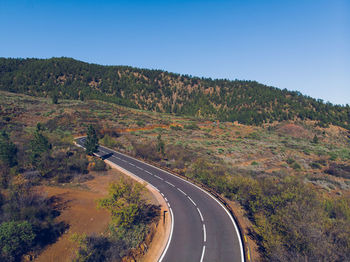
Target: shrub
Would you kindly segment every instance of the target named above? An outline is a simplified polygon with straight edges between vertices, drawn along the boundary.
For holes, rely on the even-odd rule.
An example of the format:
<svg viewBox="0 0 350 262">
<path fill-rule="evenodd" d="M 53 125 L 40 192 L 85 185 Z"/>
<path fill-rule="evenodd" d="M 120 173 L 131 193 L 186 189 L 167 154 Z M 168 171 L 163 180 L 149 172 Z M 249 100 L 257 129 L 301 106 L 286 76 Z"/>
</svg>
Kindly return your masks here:
<svg viewBox="0 0 350 262">
<path fill-rule="evenodd" d="M 52 97 L 52 103 L 54 104 L 58 104 L 58 95 L 57 94 L 53 94 Z"/>
<path fill-rule="evenodd" d="M 193 130 L 199 130 L 200 129 L 198 125 L 194 123 L 192 123 L 190 124 L 184 125 L 185 130 L 186 129 Z"/>
<path fill-rule="evenodd" d="M 293 165 L 292 163 L 292 168 L 296 170 L 302 169 L 301 168 L 301 167 L 296 161 Z"/>
<path fill-rule="evenodd" d="M 318 135 L 314 135 L 313 139 L 312 140 L 313 145 L 314 144 L 318 144 L 319 140 L 317 136 Z"/>
<path fill-rule="evenodd" d="M 196 152 L 194 152 L 185 148 L 180 144 L 176 144 L 176 145 L 171 144 L 166 146 L 165 157 L 168 159 L 171 164 L 172 167 L 181 169 L 185 167 L 186 163 L 188 163 L 192 161 L 196 158 Z"/>
<path fill-rule="evenodd" d="M 260 139 L 260 135 L 256 132 L 253 132 L 249 134 L 245 137 L 250 139 L 259 140 Z"/>
<path fill-rule="evenodd" d="M 133 225 L 139 223 L 142 219 L 141 210 L 145 208 L 145 201 L 141 197 L 144 191 L 145 186 L 139 183 L 133 184 L 129 181 L 123 179 L 115 183 L 110 184 L 109 189 L 109 194 L 108 198 L 105 198 L 98 201 L 98 205 L 100 208 L 104 208 L 110 211 L 112 216 L 112 225 L 115 227 L 122 227 L 129 228 Z"/>
<path fill-rule="evenodd" d="M 142 157 L 140 158 L 148 159 L 154 161 L 159 161 L 161 158 L 160 153 L 159 153 L 155 144 L 150 142 L 146 143 L 140 143 L 132 142 L 132 145 L 135 156 Z"/>
<path fill-rule="evenodd" d="M 144 121 L 140 121 L 142 120 L 136 122 L 136 124 L 140 127 L 144 127 L 145 125 Z"/>
<path fill-rule="evenodd" d="M 291 165 L 296 162 L 295 161 L 295 160 L 291 158 L 289 158 L 285 161 L 290 165 Z"/>
<path fill-rule="evenodd" d="M 87 166 L 88 168 L 88 161 L 85 157 L 81 156 L 78 154 L 74 154 L 73 156 L 69 157 L 67 163 L 67 167 L 66 172 L 71 173 L 75 173 L 84 174 L 88 173 Z"/>
<path fill-rule="evenodd" d="M 99 159 L 95 159 L 93 162 L 94 164 L 92 166 L 91 170 L 94 171 L 105 171 L 107 170 L 107 166 L 105 162 L 103 160 Z"/>
<path fill-rule="evenodd" d="M 2 131 L 0 134 L 0 158 L 3 163 L 9 167 L 12 167 L 16 165 L 17 163 L 17 147 L 10 141 L 9 136 L 5 131 Z"/>
<path fill-rule="evenodd" d="M 71 261 L 76 262 L 84 262 L 107 261 L 117 261 L 121 258 L 119 254 L 123 248 L 123 246 L 117 247 L 119 246 L 113 244 L 109 239 L 103 236 L 87 236 L 84 234 L 81 235 L 77 234 L 73 234 L 71 238 L 72 241 L 78 244 L 78 249 L 75 258 Z M 117 254 L 117 256 L 113 256 L 113 254 Z M 115 251 L 110 250 L 112 249 Z"/>
<path fill-rule="evenodd" d="M 100 140 L 100 142 L 101 144 L 107 147 L 111 147 L 112 148 L 116 147 L 117 143 L 114 139 L 115 138 L 113 138 L 107 134 Z"/>
<path fill-rule="evenodd" d="M 217 150 L 219 154 L 221 154 L 225 152 L 226 151 L 222 148 L 220 148 Z"/>
<path fill-rule="evenodd" d="M 35 234 L 33 230 L 32 225 L 26 221 L 21 222 L 5 222 L 0 225 L 0 251 L 1 253 L 0 258 L 6 261 L 15 261 L 19 260 L 20 256 L 28 251 L 31 247 L 35 238 Z"/>
<path fill-rule="evenodd" d="M 334 176 L 339 177 L 350 179 L 350 166 L 348 165 L 342 164 L 338 164 L 334 162 L 332 162 L 329 167 L 325 172 L 329 174 Z"/>
<path fill-rule="evenodd" d="M 178 131 L 182 130 L 182 127 L 178 125 L 172 125 L 169 127 L 173 130 Z"/>
<path fill-rule="evenodd" d="M 320 164 L 316 162 L 313 162 L 309 165 L 314 169 L 321 169 L 322 168 Z"/>
<path fill-rule="evenodd" d="M 145 239 L 150 230 L 148 224 L 156 218 L 159 218 L 159 213 L 160 209 L 158 206 L 147 204 L 146 203 L 142 196 L 143 194 L 145 185 L 138 183 L 133 183 L 130 181 L 122 179 L 120 181 L 110 184 L 108 197 L 98 201 L 98 205 L 100 208 L 104 208 L 111 212 L 112 218 L 109 228 L 111 234 L 110 243 L 113 246 L 105 253 L 108 258 L 115 257 L 124 257 L 130 249 L 138 247 Z M 85 249 L 88 250 L 90 249 L 87 241 L 85 241 Z M 105 246 L 103 246 L 102 250 L 106 250 Z M 95 247 L 91 253 L 95 253 Z M 85 260 L 88 261 L 98 261 L 96 260 Z"/>
</svg>

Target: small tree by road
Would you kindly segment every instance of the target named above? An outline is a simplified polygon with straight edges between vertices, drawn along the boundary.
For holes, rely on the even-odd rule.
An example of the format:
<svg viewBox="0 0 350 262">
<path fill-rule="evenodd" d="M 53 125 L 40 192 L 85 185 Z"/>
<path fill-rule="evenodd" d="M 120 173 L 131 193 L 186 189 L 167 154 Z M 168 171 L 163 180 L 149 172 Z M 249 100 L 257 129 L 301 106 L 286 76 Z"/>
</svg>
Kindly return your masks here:
<svg viewBox="0 0 350 262">
<path fill-rule="evenodd" d="M 112 226 L 115 228 L 121 227 L 125 228 L 129 228 L 141 222 L 143 218 L 143 213 L 146 207 L 145 202 L 142 198 L 142 196 L 145 190 L 145 185 L 138 183 L 134 184 L 126 180 L 122 179 L 120 181 L 110 184 L 108 197 L 98 201 L 98 205 L 100 208 L 104 208 L 110 211 L 112 216 Z"/>
<path fill-rule="evenodd" d="M 87 137 L 85 143 L 86 153 L 90 155 L 92 155 L 98 151 L 98 145 L 99 147 L 98 140 L 98 139 L 95 128 L 91 125 L 89 125 L 87 133 Z"/>
</svg>

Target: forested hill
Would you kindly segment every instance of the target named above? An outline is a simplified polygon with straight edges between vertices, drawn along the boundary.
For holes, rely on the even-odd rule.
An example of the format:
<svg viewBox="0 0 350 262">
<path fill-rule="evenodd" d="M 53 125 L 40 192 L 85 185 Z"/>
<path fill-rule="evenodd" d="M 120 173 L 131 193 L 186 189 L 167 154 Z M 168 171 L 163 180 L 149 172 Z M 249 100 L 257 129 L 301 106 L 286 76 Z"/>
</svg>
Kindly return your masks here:
<svg viewBox="0 0 350 262">
<path fill-rule="evenodd" d="M 350 128 L 350 106 L 345 107 L 328 103 L 305 96 L 298 92 L 293 92 L 263 85 L 253 81 L 232 81 L 219 79 L 201 78 L 171 73 L 165 71 L 142 69 L 124 66 L 104 66 L 82 62 L 69 58 L 35 59 L 14 59 L 0 58 L 0 89 L 8 91 L 28 94 L 36 96 L 52 96 L 57 94 L 59 98 L 72 99 L 96 99 L 108 101 L 131 107 L 148 110 L 197 116 L 229 121 L 236 121 L 247 124 L 260 124 L 265 122 L 295 119 L 306 119 L 317 120 L 321 126 L 329 123 Z"/>
</svg>

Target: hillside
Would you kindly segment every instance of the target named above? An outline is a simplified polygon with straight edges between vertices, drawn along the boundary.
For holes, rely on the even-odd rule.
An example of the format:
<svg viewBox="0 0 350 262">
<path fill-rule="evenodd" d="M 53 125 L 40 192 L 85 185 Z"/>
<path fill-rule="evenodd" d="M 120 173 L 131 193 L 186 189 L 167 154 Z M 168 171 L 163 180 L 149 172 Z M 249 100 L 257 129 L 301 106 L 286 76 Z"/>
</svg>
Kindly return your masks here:
<svg viewBox="0 0 350 262">
<path fill-rule="evenodd" d="M 93 124 L 99 132 L 101 144 L 133 156 L 153 161 L 182 175 L 202 183 L 222 194 L 223 197 L 241 207 L 244 218 L 251 233 L 247 240 L 257 243 L 257 248 L 250 244 L 254 261 L 350 261 L 350 143 L 348 130 L 331 125 L 327 128 L 315 127 L 313 121 L 286 121 L 265 127 L 199 120 L 195 118 L 132 109 L 96 100 L 83 101 L 75 100 L 61 100 L 55 105 L 50 99 L 21 95 L 0 91 L 0 129 L 5 131 L 18 148 L 17 158 L 19 165 L 17 170 L 6 168 L 0 168 L 1 186 L 9 179 L 14 185 L 21 177 L 28 178 L 33 183 L 46 185 L 59 184 L 73 185 L 75 181 L 82 183 L 81 179 L 88 178 L 89 174 L 85 174 L 87 160 L 79 149 L 71 145 L 72 137 L 84 133 L 89 124 Z M 30 142 L 35 134 L 35 126 L 41 122 L 42 132 L 53 146 L 47 156 L 43 156 L 46 165 L 31 164 Z M 157 149 L 160 141 L 163 141 L 163 152 Z M 36 176 L 30 171 L 37 168 Z M 84 171 L 77 172 L 78 167 Z M 7 206 L 5 201 L 2 210 Z M 99 176 L 96 181 L 102 181 Z"/>
<path fill-rule="evenodd" d="M 331 124 L 341 126 L 349 129 L 350 119 L 350 107 L 334 105 L 294 92 L 263 85 L 253 81 L 234 81 L 195 77 L 170 73 L 165 71 L 142 69 L 124 66 L 104 66 L 86 63 L 69 58 L 35 59 L 12 59 L 0 58 L 0 89 L 7 91 L 45 97 L 56 95 L 60 98 L 69 99 L 93 99 L 102 100 L 139 109 L 222 120 L 223 121 L 237 121 L 244 124 L 261 125 L 259 124 L 276 121 L 304 119 L 315 120 L 318 125 L 325 127 Z"/>
</svg>

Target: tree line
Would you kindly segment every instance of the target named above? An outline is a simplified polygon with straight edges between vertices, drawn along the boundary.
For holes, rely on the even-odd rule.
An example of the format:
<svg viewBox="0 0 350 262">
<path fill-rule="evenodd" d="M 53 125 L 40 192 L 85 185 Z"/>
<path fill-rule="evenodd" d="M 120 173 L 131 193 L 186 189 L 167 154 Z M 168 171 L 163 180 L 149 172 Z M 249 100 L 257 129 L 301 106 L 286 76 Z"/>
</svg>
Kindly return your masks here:
<svg viewBox="0 0 350 262">
<path fill-rule="evenodd" d="M 350 105 L 336 105 L 306 96 L 296 91 L 282 90 L 253 81 L 201 78 L 171 73 L 160 70 L 152 70 L 122 66 L 104 66 L 86 63 L 69 58 L 35 59 L 10 59 L 0 58 L 0 89 L 12 92 L 23 93 L 37 96 L 52 97 L 53 102 L 57 104 L 57 99 L 96 99 L 140 109 L 217 119 L 224 121 L 237 121 L 245 124 L 256 125 L 276 121 L 302 119 L 316 120 L 320 126 L 327 126 L 331 124 L 342 126 L 349 129 L 350 121 Z"/>
</svg>

